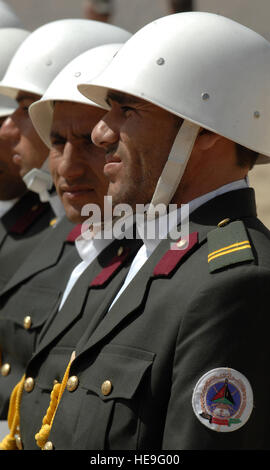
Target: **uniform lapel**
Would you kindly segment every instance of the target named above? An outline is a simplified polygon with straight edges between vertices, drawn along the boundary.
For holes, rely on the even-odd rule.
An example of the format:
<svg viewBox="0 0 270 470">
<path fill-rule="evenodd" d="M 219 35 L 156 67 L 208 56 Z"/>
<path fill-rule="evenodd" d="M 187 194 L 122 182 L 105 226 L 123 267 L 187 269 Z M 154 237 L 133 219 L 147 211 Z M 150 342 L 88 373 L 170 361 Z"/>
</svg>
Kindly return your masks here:
<svg viewBox="0 0 270 470">
<path fill-rule="evenodd" d="M 154 252 L 134 278 L 107 313 L 102 315 L 103 319 L 93 331 L 86 343 L 76 350 L 78 355 L 89 349 L 100 341 L 113 331 L 125 319 L 142 305 L 151 282 L 155 282 L 155 280 L 159 275 L 168 276 L 171 274 L 167 270 L 156 275 L 155 274 L 155 269 L 159 264 L 163 257 L 171 253 L 171 241 L 167 239 L 161 242 Z M 197 239 L 195 236 L 192 247 L 197 243 Z M 182 259 L 178 259 L 178 264 L 184 260 L 183 256 Z M 188 249 L 186 252 L 186 258 L 188 255 Z"/>
<path fill-rule="evenodd" d="M 4 215 L 0 220 L 0 249 L 5 240 L 6 237 L 14 226 L 23 213 L 28 211 L 29 202 L 30 202 L 29 194 L 28 193 L 24 196 L 7 212 Z"/>
<path fill-rule="evenodd" d="M 50 317 L 41 334 L 39 343 L 36 354 L 45 348 L 60 335 L 81 315 L 84 304 L 88 295 L 90 296 L 89 304 L 84 308 L 90 309 L 93 304 L 90 297 L 97 295 L 98 301 L 98 307 L 106 303 L 111 294 L 109 290 L 104 290 L 106 286 L 110 283 L 118 270 L 122 268 L 128 260 L 132 258 L 137 250 L 141 242 L 132 243 L 128 240 L 123 241 L 116 240 L 104 249 L 100 254 L 89 266 L 83 273 L 74 286 L 71 293 L 67 298 L 60 312 L 54 311 L 54 318 Z M 124 246 L 124 251 L 119 257 L 120 261 L 117 266 L 113 261 L 117 255 L 119 248 Z M 89 322 L 96 312 L 90 312 Z M 49 332 L 51 320 L 53 319 L 53 327 Z M 89 293 L 90 289 L 97 292 Z M 99 282 L 93 282 L 96 278 Z M 111 272 L 108 277 L 108 270 Z M 112 265 L 116 268 L 112 270 Z M 101 274 L 105 272 L 104 276 Z"/>
<path fill-rule="evenodd" d="M 3 244 L 8 233 L 8 231 L 5 225 L 3 223 L 1 219 L 0 222 L 0 250 L 2 245 Z"/>
<path fill-rule="evenodd" d="M 74 226 L 65 216 L 55 228 L 49 227 L 47 230 L 47 234 L 40 243 L 35 248 L 32 253 L 19 268 L 12 278 L 1 292 L 1 296 L 19 284 L 37 273 L 50 267 L 56 264 L 61 254 L 64 245 L 67 241 L 67 236 L 74 227 Z"/>
</svg>

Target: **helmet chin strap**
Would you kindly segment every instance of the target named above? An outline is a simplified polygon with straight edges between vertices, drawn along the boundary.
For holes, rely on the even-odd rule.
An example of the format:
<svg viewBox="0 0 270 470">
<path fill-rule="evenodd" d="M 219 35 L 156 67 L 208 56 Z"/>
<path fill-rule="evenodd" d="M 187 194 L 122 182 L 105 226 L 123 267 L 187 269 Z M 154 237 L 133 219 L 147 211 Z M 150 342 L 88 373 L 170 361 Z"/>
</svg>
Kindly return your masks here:
<svg viewBox="0 0 270 470">
<path fill-rule="evenodd" d="M 155 209 L 158 204 L 162 204 L 167 207 L 174 195 L 183 175 L 201 126 L 198 125 L 186 120 L 185 119 L 179 130 L 172 147 L 167 161 L 164 167 L 158 182 L 147 212 L 148 219 L 155 219 Z"/>
<path fill-rule="evenodd" d="M 23 180 L 29 190 L 39 194 L 41 202 L 45 202 L 49 201 L 50 197 L 48 191 L 53 187 L 53 182 L 49 171 L 48 162 L 48 157 L 44 162 L 40 169 L 34 168 L 26 174 L 23 178 Z"/>
</svg>

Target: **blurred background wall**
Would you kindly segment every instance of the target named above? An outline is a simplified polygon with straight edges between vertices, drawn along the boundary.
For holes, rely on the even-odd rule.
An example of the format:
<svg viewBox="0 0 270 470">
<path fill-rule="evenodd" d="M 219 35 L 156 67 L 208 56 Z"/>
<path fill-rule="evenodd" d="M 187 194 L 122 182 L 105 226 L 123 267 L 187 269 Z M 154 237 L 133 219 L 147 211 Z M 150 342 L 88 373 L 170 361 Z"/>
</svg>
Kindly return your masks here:
<svg viewBox="0 0 270 470">
<path fill-rule="evenodd" d="M 270 39 L 270 0 L 193 0 L 194 9 L 200 11 L 208 11 L 224 15 L 236 20 L 256 30 Z M 11 5 L 21 19 L 25 27 L 32 30 L 36 28 L 42 24 L 55 19 L 75 17 L 79 18 L 83 16 L 82 9 L 82 0 L 6 0 L 7 3 Z M 134 32 L 142 26 L 152 20 L 168 13 L 168 0 L 115 0 L 115 13 L 112 19 L 113 23 L 126 28 L 132 32 Z"/>
<path fill-rule="evenodd" d="M 199 11 L 207 11 L 220 14 L 231 18 L 255 30 L 270 40 L 270 0 L 193 0 L 193 9 Z M 82 0 L 5 0 L 16 12 L 25 28 L 32 30 L 47 22 L 63 18 L 84 18 Z M 115 13 L 110 19 L 111 23 L 121 26 L 133 33 L 145 24 L 157 18 L 165 15 L 169 13 L 169 0 L 115 0 Z M 266 225 L 270 228 L 270 163 L 269 165 L 257 166 L 250 172 L 250 183 L 255 188 L 257 195 L 257 209 L 260 217 Z"/>
</svg>

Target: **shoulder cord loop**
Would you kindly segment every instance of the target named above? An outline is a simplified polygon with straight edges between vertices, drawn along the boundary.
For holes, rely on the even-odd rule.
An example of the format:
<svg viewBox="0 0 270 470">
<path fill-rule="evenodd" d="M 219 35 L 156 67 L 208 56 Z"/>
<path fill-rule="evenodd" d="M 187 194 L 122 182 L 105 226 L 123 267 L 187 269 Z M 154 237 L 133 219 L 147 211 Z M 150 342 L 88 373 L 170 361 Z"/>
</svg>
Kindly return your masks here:
<svg viewBox="0 0 270 470">
<path fill-rule="evenodd" d="M 40 430 L 35 436 L 36 442 L 38 447 L 43 448 L 47 441 L 51 430 L 55 414 L 65 389 L 69 375 L 70 366 L 72 361 L 70 361 L 65 372 L 63 379 L 61 383 L 57 383 L 55 384 L 51 393 L 51 399 L 49 407 L 42 421 L 42 425 Z"/>
<path fill-rule="evenodd" d="M 8 413 L 8 424 L 10 432 L 0 443 L 0 450 L 18 450 L 16 442 L 16 437 L 19 433 L 20 415 L 19 413 L 21 400 L 25 380 L 25 376 L 24 374 L 20 381 L 14 388 L 11 395 Z"/>
</svg>

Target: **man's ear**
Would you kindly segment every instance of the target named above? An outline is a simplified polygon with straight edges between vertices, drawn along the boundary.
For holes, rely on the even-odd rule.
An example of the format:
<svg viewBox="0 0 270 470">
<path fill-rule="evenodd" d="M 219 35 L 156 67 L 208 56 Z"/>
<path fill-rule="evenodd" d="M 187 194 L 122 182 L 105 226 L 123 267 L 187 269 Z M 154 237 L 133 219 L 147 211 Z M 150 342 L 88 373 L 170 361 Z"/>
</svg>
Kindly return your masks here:
<svg viewBox="0 0 270 470">
<path fill-rule="evenodd" d="M 202 129 L 199 134 L 196 140 L 196 145 L 199 150 L 204 151 L 208 150 L 214 147 L 221 138 L 222 140 L 222 136 L 219 135 L 205 129 Z"/>
</svg>

